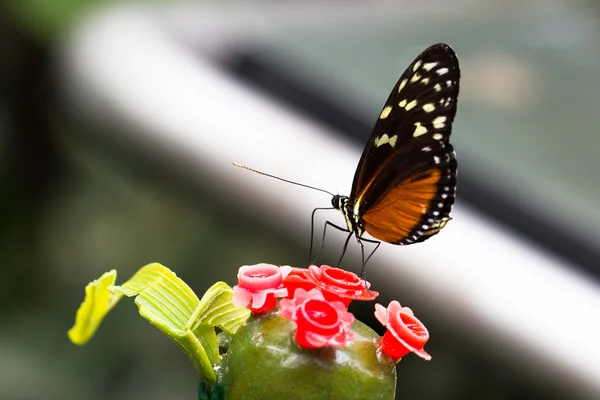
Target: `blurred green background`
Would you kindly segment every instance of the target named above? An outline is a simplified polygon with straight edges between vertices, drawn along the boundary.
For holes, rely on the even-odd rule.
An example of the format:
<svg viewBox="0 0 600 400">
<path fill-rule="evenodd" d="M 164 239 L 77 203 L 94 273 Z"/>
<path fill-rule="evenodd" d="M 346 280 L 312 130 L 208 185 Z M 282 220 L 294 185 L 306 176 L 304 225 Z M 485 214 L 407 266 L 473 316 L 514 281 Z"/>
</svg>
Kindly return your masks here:
<svg viewBox="0 0 600 400">
<path fill-rule="evenodd" d="M 138 316 L 133 302 L 123 301 L 106 320 L 96 337 L 86 346 L 78 349 L 67 340 L 66 331 L 73 323 L 75 310 L 82 300 L 85 284 L 110 269 L 118 269 L 120 283 L 142 266 L 157 261 L 171 268 L 199 294 L 219 278 L 232 283 L 238 266 L 264 261 L 281 264 L 304 265 L 306 248 L 286 239 L 267 224 L 226 206 L 211 194 L 142 156 L 125 153 L 115 143 L 96 142 L 78 132 L 96 129 L 74 118 L 62 109 L 54 78 L 56 46 L 73 25 L 97 7 L 123 2 L 119 0 L 7 0 L 0 5 L 0 183 L 2 190 L 0 214 L 0 250 L 2 257 L 0 288 L 0 399 L 194 399 L 198 379 L 192 365 L 166 337 Z M 549 399 L 565 397 L 514 373 L 508 360 L 494 359 L 473 350 L 470 344 L 442 325 L 427 324 L 433 338 L 427 349 L 436 358 L 431 364 L 408 358 L 400 363 L 398 391 L 405 399 Z M 387 92 L 388 81 L 372 86 L 348 74 L 344 78 L 357 84 L 352 90 L 369 92 L 381 100 Z M 319 38 L 289 40 L 290 47 L 302 54 L 302 43 L 320 42 Z M 596 2 L 573 2 L 573 7 L 596 9 Z M 478 144 L 463 143 L 466 152 L 477 153 Z M 565 121 L 565 130 L 576 122 Z M 356 65 L 357 74 L 367 67 Z M 498 115 L 478 116 L 493 119 Z M 460 118 L 469 120 L 468 112 Z"/>
<path fill-rule="evenodd" d="M 158 261 L 172 268 L 199 294 L 220 278 L 233 282 L 238 266 L 265 260 L 282 263 L 306 258 L 304 251 L 284 241 L 267 227 L 217 203 L 210 193 L 195 190 L 146 160 L 119 153 L 115 147 L 80 143 L 76 140 L 80 127 L 63 112 L 53 84 L 53 66 L 56 43 L 78 17 L 102 2 L 81 0 L 17 1 L 0 5 L 0 175 L 2 191 L 0 221 L 0 252 L 2 256 L 2 278 L 0 282 L 0 399 L 159 399 L 194 398 L 197 387 L 196 371 L 185 356 L 162 334 L 139 317 L 132 302 L 124 301 L 109 317 L 98 335 L 85 348 L 77 348 L 68 341 L 66 331 L 73 323 L 75 310 L 83 298 L 85 284 L 107 270 L 117 268 L 120 283 L 146 263 Z"/>
</svg>

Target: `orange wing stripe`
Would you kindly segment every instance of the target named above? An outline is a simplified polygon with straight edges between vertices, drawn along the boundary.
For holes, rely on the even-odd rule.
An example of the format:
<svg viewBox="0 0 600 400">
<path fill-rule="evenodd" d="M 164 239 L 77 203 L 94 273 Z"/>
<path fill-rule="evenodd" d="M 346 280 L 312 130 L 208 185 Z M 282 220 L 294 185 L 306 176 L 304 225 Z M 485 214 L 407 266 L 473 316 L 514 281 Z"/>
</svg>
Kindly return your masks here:
<svg viewBox="0 0 600 400">
<path fill-rule="evenodd" d="M 431 169 L 402 181 L 397 187 L 392 189 L 377 203 L 362 216 L 366 231 L 372 236 L 382 241 L 393 243 L 397 243 L 406 238 L 419 224 L 423 215 L 430 209 L 431 203 L 438 193 L 438 183 L 441 177 L 440 169 Z"/>
</svg>

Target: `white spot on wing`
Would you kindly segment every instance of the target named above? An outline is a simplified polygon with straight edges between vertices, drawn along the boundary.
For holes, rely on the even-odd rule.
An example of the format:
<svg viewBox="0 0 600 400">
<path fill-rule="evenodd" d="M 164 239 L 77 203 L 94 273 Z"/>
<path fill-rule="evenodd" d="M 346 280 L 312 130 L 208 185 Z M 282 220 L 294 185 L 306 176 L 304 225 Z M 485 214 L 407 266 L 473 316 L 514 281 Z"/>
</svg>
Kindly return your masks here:
<svg viewBox="0 0 600 400">
<path fill-rule="evenodd" d="M 411 77 L 410 82 L 412 83 L 417 82 L 421 77 L 422 76 L 416 73 Z"/>
<path fill-rule="evenodd" d="M 440 76 L 445 74 L 449 72 L 448 68 L 441 68 L 436 71 L 439 76 L 440 74 Z"/>
<path fill-rule="evenodd" d="M 418 102 L 415 100 L 412 101 L 406 105 L 405 109 L 407 110 L 405 111 L 408 111 L 415 107 L 416 106 Z"/>
<path fill-rule="evenodd" d="M 399 104 L 399 107 L 403 108 L 405 107 L 407 103 L 406 99 L 402 100 Z"/>
<path fill-rule="evenodd" d="M 432 69 L 436 66 L 437 66 L 438 62 L 429 62 L 431 63 L 426 63 L 423 65 L 423 69 L 427 70 L 425 71 L 430 71 Z"/>
<path fill-rule="evenodd" d="M 424 105 L 423 105 L 422 109 L 426 112 L 430 113 L 431 112 L 435 110 L 435 107 L 433 103 L 428 103 Z"/>
<path fill-rule="evenodd" d="M 441 90 L 442 89 L 440 84 L 438 82 L 434 87 L 434 89 L 436 92 L 440 92 Z"/>
<path fill-rule="evenodd" d="M 403 79 L 400 83 L 399 85 L 398 92 L 398 93 L 404 88 L 407 83 L 407 79 Z"/>
<path fill-rule="evenodd" d="M 413 134 L 413 137 L 417 137 L 427 133 L 427 128 L 423 126 L 422 126 L 420 122 L 416 122 L 414 125 L 416 127 Z"/>
<path fill-rule="evenodd" d="M 430 81 L 430 79 L 428 78 L 423 78 L 421 81 L 422 84 L 427 85 Z"/>
<path fill-rule="evenodd" d="M 413 72 L 417 71 L 420 67 L 422 63 L 422 61 L 418 60 L 420 61 L 417 61 L 413 67 Z"/>
<path fill-rule="evenodd" d="M 387 134 L 383 134 L 383 135 L 374 139 L 374 144 L 377 148 L 385 144 L 389 144 L 392 148 L 395 147 L 397 140 L 397 135 L 395 135 L 390 138 Z"/>
<path fill-rule="evenodd" d="M 435 129 L 439 129 L 444 128 L 447 117 L 445 116 L 439 116 L 433 120 L 433 126 Z"/>
<path fill-rule="evenodd" d="M 440 158 L 437 156 L 432 157 L 434 158 L 434 162 L 435 164 L 439 164 L 440 162 Z"/>
<path fill-rule="evenodd" d="M 443 135 L 439 133 L 436 133 L 432 135 L 433 139 L 437 140 L 441 140 L 443 137 Z"/>
<path fill-rule="evenodd" d="M 392 109 L 392 106 L 389 105 L 385 107 L 384 108 L 381 113 L 379 118 L 382 119 L 386 119 L 389 115 Z"/>
</svg>

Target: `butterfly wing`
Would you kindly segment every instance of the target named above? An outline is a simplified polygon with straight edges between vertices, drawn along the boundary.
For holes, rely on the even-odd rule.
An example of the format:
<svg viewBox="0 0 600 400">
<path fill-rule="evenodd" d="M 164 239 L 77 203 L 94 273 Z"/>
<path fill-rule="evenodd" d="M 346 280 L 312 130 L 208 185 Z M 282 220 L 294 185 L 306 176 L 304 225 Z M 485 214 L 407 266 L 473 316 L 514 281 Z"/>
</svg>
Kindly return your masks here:
<svg viewBox="0 0 600 400">
<path fill-rule="evenodd" d="M 365 208 L 362 214 L 363 228 L 372 236 L 380 240 L 395 244 L 408 244 L 422 242 L 442 229 L 449 220 L 449 214 L 455 199 L 456 176 L 457 166 L 456 158 L 451 144 L 443 141 L 427 138 L 422 138 L 403 148 L 392 156 L 387 165 L 377 176 L 373 182 L 371 191 L 366 193 L 363 199 Z"/>
<path fill-rule="evenodd" d="M 445 44 L 436 44 L 423 51 L 409 66 L 395 85 L 382 110 L 364 150 L 355 175 L 350 196 L 350 204 L 355 215 L 361 216 L 367 230 L 371 235 L 387 242 L 405 244 L 421 241 L 435 233 L 447 222 L 450 208 L 453 203 L 456 180 L 456 159 L 449 141 L 453 121 L 456 113 L 460 74 L 458 60 L 453 50 Z M 391 228 L 395 223 L 402 228 Z M 443 207 L 433 207 L 441 202 Z M 432 151 L 422 151 L 428 148 Z"/>
</svg>

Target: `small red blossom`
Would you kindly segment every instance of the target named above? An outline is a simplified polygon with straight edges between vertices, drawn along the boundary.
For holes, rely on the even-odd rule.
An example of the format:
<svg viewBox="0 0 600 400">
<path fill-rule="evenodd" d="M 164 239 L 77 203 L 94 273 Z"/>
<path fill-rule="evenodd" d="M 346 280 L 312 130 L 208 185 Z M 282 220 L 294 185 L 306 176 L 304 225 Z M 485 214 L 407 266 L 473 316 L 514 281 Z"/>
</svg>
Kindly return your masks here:
<svg viewBox="0 0 600 400">
<path fill-rule="evenodd" d="M 305 290 L 301 288 L 295 291 L 295 295 L 292 299 L 286 298 L 281 300 L 279 304 L 279 308 L 278 315 L 290 320 L 294 321 L 296 317 L 295 314 L 296 309 L 303 303 L 308 300 L 313 299 L 320 300 L 324 300 L 323 294 L 317 289 Z"/>
<path fill-rule="evenodd" d="M 386 310 L 381 304 L 375 304 L 375 317 L 388 329 L 381 340 L 380 347 L 381 351 L 392 359 L 398 360 L 405 355 L 412 352 L 424 359 L 430 360 L 431 356 L 422 348 L 429 339 L 429 334 L 426 328 L 414 315 L 411 309 L 407 307 L 402 307 L 398 301 L 392 301 Z"/>
<path fill-rule="evenodd" d="M 337 301 L 327 301 L 319 290 L 315 289 L 308 291 L 298 288 L 293 299 L 284 299 L 280 301 L 278 315 L 291 320 L 297 324 L 296 335 L 296 341 L 299 346 L 306 349 L 319 348 L 327 346 L 338 348 L 344 347 L 350 341 L 354 339 L 354 334 L 351 327 L 354 322 L 354 315 L 347 311 L 344 303 Z"/>
<path fill-rule="evenodd" d="M 307 291 L 309 291 L 315 287 L 315 283 L 308 277 L 309 270 L 304 268 L 292 268 L 291 272 L 285 278 L 283 282 L 284 287 L 286 287 L 288 291 L 286 298 L 289 299 L 295 298 L 294 297 L 296 289 L 301 288 Z"/>
<path fill-rule="evenodd" d="M 380 293 L 368 290 L 370 283 L 361 279 L 354 273 L 325 265 L 319 267 L 310 265 L 306 277 L 318 288 L 322 291 L 326 300 L 335 301 L 341 301 L 347 308 L 352 300 L 357 300 L 370 301 L 375 299 Z"/>
<path fill-rule="evenodd" d="M 277 304 L 277 298 L 281 298 L 287 296 L 287 290 L 283 285 L 283 281 L 290 272 L 292 267 L 286 266 L 279 267 L 274 265 L 262 263 L 250 266 L 242 266 L 238 272 L 238 285 L 234 286 L 233 291 L 233 303 L 238 307 L 247 307 L 254 313 L 265 313 L 275 308 Z"/>
</svg>

